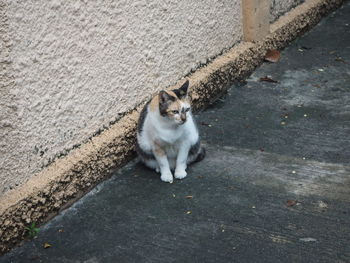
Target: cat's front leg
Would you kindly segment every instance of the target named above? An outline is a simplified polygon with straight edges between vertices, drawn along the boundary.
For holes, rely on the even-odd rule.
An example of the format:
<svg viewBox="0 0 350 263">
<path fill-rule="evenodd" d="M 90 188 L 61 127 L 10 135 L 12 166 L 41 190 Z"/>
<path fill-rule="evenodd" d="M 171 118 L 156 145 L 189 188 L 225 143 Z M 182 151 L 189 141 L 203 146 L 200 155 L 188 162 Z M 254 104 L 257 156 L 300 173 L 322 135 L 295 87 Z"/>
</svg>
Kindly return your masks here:
<svg viewBox="0 0 350 263">
<path fill-rule="evenodd" d="M 178 179 L 182 179 L 186 177 L 187 175 L 186 169 L 187 167 L 187 160 L 190 147 L 190 146 L 186 144 L 182 144 L 179 149 L 178 154 L 176 161 L 176 167 L 174 176 Z"/>
<path fill-rule="evenodd" d="M 158 163 L 161 175 L 161 179 L 162 181 L 172 183 L 173 181 L 173 176 L 170 170 L 169 163 L 167 158 L 166 153 L 159 145 L 155 145 L 153 151 L 155 157 Z"/>
</svg>

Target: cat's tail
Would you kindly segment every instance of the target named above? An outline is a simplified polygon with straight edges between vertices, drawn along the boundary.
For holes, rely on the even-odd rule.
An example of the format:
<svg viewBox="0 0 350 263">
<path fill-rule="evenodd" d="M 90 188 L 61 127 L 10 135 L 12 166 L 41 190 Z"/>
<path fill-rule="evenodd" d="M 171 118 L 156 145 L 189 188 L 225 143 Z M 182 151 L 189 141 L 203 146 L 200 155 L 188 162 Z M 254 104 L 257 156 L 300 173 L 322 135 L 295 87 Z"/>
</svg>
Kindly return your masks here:
<svg viewBox="0 0 350 263">
<path fill-rule="evenodd" d="M 206 151 L 204 147 L 202 146 L 201 146 L 198 152 L 196 159 L 195 159 L 190 163 L 194 163 L 202 161 L 205 157 L 206 155 Z"/>
</svg>

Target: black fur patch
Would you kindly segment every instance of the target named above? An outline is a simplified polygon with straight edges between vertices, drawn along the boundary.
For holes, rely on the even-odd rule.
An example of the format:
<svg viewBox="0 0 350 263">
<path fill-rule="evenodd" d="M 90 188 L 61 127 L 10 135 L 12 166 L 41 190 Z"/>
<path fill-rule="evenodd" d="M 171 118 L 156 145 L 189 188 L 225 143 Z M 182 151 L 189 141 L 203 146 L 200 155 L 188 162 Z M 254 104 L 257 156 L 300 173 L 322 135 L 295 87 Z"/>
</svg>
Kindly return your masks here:
<svg viewBox="0 0 350 263">
<path fill-rule="evenodd" d="M 197 156 L 192 158 L 195 158 L 190 164 L 203 160 L 206 154 L 205 148 L 201 146 L 199 139 L 196 144 L 193 145 L 190 149 L 189 153 L 189 157 L 192 156 Z"/>
<path fill-rule="evenodd" d="M 195 155 L 197 154 L 199 150 L 201 145 L 200 146 L 200 141 L 198 140 L 196 144 L 192 145 L 189 152 L 189 155 Z"/>
<path fill-rule="evenodd" d="M 201 147 L 198 153 L 197 157 L 194 161 L 195 164 L 195 162 L 199 162 L 201 161 L 205 158 L 206 154 L 206 152 L 205 148 L 201 146 Z"/>
<path fill-rule="evenodd" d="M 179 89 L 176 89 L 172 90 L 176 95 L 179 99 L 180 99 L 184 98 L 187 94 L 189 83 L 188 79 Z"/>
<path fill-rule="evenodd" d="M 142 149 L 141 148 L 138 143 L 137 141 L 135 148 L 136 148 L 136 151 L 138 155 L 141 159 L 142 160 L 146 161 L 147 160 L 155 160 L 155 158 L 153 154 L 154 153 L 148 153 L 146 152 Z"/>
<path fill-rule="evenodd" d="M 177 99 L 166 92 L 162 90 L 159 94 L 159 108 L 161 116 L 166 116 L 167 114 L 167 110 L 170 104 L 176 100 Z"/>
</svg>

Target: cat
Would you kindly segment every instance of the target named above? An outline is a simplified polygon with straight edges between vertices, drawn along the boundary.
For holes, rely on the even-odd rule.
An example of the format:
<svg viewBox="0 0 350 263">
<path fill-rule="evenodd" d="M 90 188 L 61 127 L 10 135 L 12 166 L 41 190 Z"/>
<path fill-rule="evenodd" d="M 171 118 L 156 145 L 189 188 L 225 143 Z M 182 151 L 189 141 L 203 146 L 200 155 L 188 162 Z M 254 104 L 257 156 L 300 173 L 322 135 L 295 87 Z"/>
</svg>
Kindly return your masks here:
<svg viewBox="0 0 350 263">
<path fill-rule="evenodd" d="M 198 130 L 191 112 L 191 107 L 188 94 L 189 81 L 187 80 L 180 88 L 169 91 L 161 91 L 146 104 L 140 114 L 138 122 L 136 150 L 141 161 L 150 168 L 155 170 L 161 174 L 160 178 L 162 181 L 172 183 L 173 179 L 173 170 L 175 179 L 184 179 L 187 175 L 186 169 L 188 164 L 201 161 L 205 156 L 205 148 L 201 146 Z"/>
</svg>

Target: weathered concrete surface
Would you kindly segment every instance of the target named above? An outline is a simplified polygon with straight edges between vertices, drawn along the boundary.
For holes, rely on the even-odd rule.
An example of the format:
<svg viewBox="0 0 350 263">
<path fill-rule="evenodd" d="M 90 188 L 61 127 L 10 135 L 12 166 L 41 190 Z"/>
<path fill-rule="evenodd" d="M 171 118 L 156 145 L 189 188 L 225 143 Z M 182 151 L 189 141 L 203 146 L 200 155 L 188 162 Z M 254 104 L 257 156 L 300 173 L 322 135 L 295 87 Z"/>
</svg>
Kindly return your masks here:
<svg viewBox="0 0 350 263">
<path fill-rule="evenodd" d="M 56 214 L 60 209 L 68 206 L 93 186 L 110 175 L 110 171 L 126 162 L 133 155 L 134 135 L 138 113 L 136 109 L 123 117 L 122 119 L 100 134 L 94 137 L 90 141 L 71 151 L 69 155 L 59 159 L 20 187 L 7 193 L 1 198 L 0 207 L 0 251 L 6 251 L 25 236 L 25 226 L 30 222 L 41 223 Z M 267 49 L 284 47 L 293 39 L 319 21 L 323 16 L 341 4 L 342 0 L 308 0 L 306 3 L 296 8 L 271 25 L 271 34 L 261 41 L 256 43 L 241 43 L 188 77 L 191 84 L 191 93 L 195 110 L 201 109 L 209 103 L 226 89 L 236 78 L 241 78 L 250 72 L 261 62 Z"/>
<path fill-rule="evenodd" d="M 46 262 L 266 262 L 348 262 L 350 257 L 349 242 L 350 230 L 349 213 L 350 193 L 349 136 L 350 132 L 349 109 L 350 49 L 348 45 L 350 38 L 350 2 L 324 20 L 313 30 L 303 37 L 295 41 L 283 52 L 281 62 L 274 64 L 264 64 L 243 84 L 233 85 L 226 95 L 198 116 L 199 126 L 208 150 L 207 159 L 189 168 L 189 178 L 171 184 L 163 184 L 155 173 L 133 162 L 115 173 L 111 179 L 98 186 L 89 194 L 43 227 L 37 239 L 27 242 L 0 258 L 0 262 L 26 262 L 30 260 Z M 268 75 L 279 83 L 260 82 L 259 78 Z M 43 248 L 44 241 L 53 246 L 47 250 Z M 288 206 L 287 200 L 297 201 L 294 205 Z"/>
</svg>

